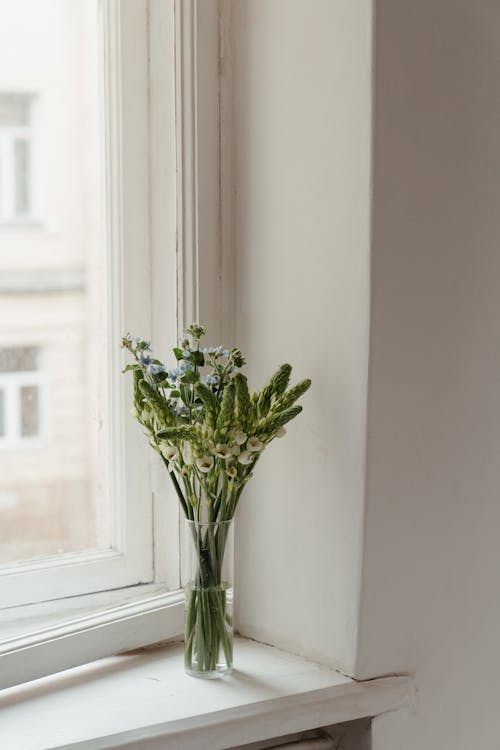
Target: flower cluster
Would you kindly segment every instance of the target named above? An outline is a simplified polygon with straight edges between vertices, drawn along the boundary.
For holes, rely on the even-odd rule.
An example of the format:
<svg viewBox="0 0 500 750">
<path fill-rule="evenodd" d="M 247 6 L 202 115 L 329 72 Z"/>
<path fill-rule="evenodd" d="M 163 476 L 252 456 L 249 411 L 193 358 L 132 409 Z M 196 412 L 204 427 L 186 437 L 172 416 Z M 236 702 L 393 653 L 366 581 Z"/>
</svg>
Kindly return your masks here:
<svg viewBox="0 0 500 750">
<path fill-rule="evenodd" d="M 288 390 L 291 366 L 283 364 L 260 392 L 249 393 L 247 379 L 239 370 L 246 363 L 239 348 L 228 349 L 221 346 L 200 348 L 200 340 L 206 331 L 202 325 L 194 324 L 187 329 L 173 352 L 178 364 L 170 370 L 152 355 L 150 342 L 127 335 L 122 340 L 122 345 L 134 356 L 134 363 L 126 366 L 125 371 L 132 370 L 134 378 L 134 415 L 145 430 L 151 446 L 159 453 L 168 470 L 186 517 L 197 520 L 229 520 L 233 516 L 243 488 L 252 475 L 252 470 L 265 447 L 275 438 L 285 435 L 284 425 L 300 413 L 302 407 L 295 405 L 296 400 L 310 387 L 310 380 L 304 380 Z"/>
</svg>

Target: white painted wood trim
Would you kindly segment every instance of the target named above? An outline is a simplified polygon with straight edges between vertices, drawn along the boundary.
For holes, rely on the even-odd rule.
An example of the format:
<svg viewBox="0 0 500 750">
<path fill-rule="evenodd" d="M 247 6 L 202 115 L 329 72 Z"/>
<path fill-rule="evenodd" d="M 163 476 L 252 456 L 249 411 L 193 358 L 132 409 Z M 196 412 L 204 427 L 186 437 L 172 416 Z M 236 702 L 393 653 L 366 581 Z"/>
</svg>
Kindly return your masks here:
<svg viewBox="0 0 500 750">
<path fill-rule="evenodd" d="M 151 281 L 152 325 L 151 338 L 156 355 L 164 362 L 172 361 L 171 347 L 177 342 L 177 190 L 176 147 L 175 34 L 174 0 L 148 0 L 149 52 L 149 114 L 150 236 L 152 267 Z M 155 581 L 164 583 L 170 591 L 180 586 L 180 516 L 178 499 L 166 470 L 155 452 L 149 451 L 153 497 L 154 531 L 154 561 Z"/>
<path fill-rule="evenodd" d="M 196 79 L 195 28 L 197 4 L 195 0 L 175 0 L 175 13 L 176 37 L 175 43 L 176 55 L 176 110 L 177 132 L 178 196 L 177 235 L 178 273 L 178 322 L 180 330 L 184 329 L 190 322 L 199 320 L 199 276 L 198 259 L 197 170 Z"/>
<path fill-rule="evenodd" d="M 275 746 L 277 750 L 302 750 L 337 750 L 338 746 L 336 742 L 332 739 L 324 738 L 316 738 L 318 739 L 313 739 L 281 744 Z"/>
<path fill-rule="evenodd" d="M 206 750 L 210 748 L 230 748 L 242 743 L 246 744 L 278 736 L 284 732 L 291 733 L 377 715 L 406 707 L 411 704 L 412 687 L 407 677 L 387 677 L 365 683 L 352 682 L 347 685 L 308 691 L 286 697 L 266 698 L 255 703 L 145 728 L 121 736 L 97 739 L 87 743 L 61 746 L 56 750 L 115 750 L 126 747 L 132 747 L 136 750 L 191 750 Z"/>
<path fill-rule="evenodd" d="M 7 688 L 107 656 L 142 647 L 165 640 L 168 635 L 181 634 L 183 630 L 184 598 L 182 591 L 157 595 L 36 631 L 24 636 L 9 639 L 0 643 L 0 668 L 2 688 Z"/>
<path fill-rule="evenodd" d="M 4 744 L 12 750 L 109 750 L 128 747 L 137 750 L 219 750 L 372 716 L 411 705 L 413 700 L 413 684 L 409 677 L 389 677 L 358 683 L 334 671 L 268 646 L 237 638 L 235 645 L 235 673 L 230 677 L 215 681 L 198 680 L 184 675 L 182 643 L 144 652 L 124 655 L 48 678 L 37 684 L 10 689 L 0 695 L 0 722 Z"/>
<path fill-rule="evenodd" d="M 220 221 L 221 313 L 221 325 L 223 338 L 229 346 L 237 345 L 235 323 L 236 299 L 236 242 L 234 220 L 236 208 L 235 196 L 236 192 L 234 120 L 234 80 L 232 26 L 232 16 L 234 4 L 231 0 L 220 0 L 219 13 L 219 170 L 220 198 L 219 205 Z"/>
<path fill-rule="evenodd" d="M 220 224 L 219 63 L 219 0 L 175 0 L 176 32 L 176 90 L 178 193 L 178 318 L 180 332 L 193 321 L 201 322 L 208 326 L 211 340 L 218 344 L 221 336 L 221 279 Z"/>
</svg>

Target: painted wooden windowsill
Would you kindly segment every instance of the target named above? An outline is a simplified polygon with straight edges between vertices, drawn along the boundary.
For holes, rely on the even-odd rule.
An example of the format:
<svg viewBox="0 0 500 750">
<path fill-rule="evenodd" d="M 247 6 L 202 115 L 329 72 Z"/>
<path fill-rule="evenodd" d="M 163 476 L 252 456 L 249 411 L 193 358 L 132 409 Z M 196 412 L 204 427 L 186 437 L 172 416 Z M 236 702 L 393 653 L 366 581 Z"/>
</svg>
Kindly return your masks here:
<svg viewBox="0 0 500 750">
<path fill-rule="evenodd" d="M 135 750 L 216 750 L 355 719 L 372 716 L 408 705 L 412 698 L 412 681 L 406 677 L 389 677 L 358 683 L 332 670 L 268 646 L 237 638 L 235 646 L 235 671 L 230 677 L 214 681 L 199 680 L 183 675 L 182 645 L 176 644 L 163 648 L 108 658 L 24 685 L 7 689 L 0 694 L 0 720 L 2 747 L 10 750 L 97 750 L 126 747 Z"/>
</svg>

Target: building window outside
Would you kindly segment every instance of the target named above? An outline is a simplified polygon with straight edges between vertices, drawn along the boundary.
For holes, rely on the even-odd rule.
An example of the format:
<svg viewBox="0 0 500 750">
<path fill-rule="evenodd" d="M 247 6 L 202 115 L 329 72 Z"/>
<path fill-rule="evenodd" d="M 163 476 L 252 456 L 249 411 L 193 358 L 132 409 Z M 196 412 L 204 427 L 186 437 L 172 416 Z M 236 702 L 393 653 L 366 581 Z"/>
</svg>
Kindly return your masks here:
<svg viewBox="0 0 500 750">
<path fill-rule="evenodd" d="M 40 369 L 40 350 L 36 347 L 10 347 L 0 349 L 0 449 L 14 449 L 31 446 L 33 441 L 41 439 L 43 435 L 41 406 L 42 402 L 42 386 L 43 374 Z"/>
<path fill-rule="evenodd" d="M 33 96 L 24 94 L 4 93 L 0 95 L 0 222 L 20 222 L 32 219 L 33 209 Z"/>
</svg>

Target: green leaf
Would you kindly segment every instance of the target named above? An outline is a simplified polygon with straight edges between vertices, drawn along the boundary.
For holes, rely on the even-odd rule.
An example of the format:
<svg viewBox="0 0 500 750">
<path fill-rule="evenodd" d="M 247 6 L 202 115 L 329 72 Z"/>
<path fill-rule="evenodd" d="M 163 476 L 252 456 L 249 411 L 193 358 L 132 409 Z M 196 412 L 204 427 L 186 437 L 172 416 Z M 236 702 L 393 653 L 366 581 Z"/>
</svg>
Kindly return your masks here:
<svg viewBox="0 0 500 750">
<path fill-rule="evenodd" d="M 191 361 L 196 365 L 202 367 L 205 363 L 205 359 L 203 353 L 200 351 L 194 351 L 189 359 Z"/>
<path fill-rule="evenodd" d="M 122 373 L 125 373 L 129 371 L 139 370 L 141 369 L 139 365 L 137 364 L 127 364 L 122 371 Z"/>
<path fill-rule="evenodd" d="M 181 360 L 185 358 L 183 356 L 183 351 L 181 348 L 177 347 L 175 347 L 174 349 L 173 347 L 173 352 L 177 360 Z"/>
<path fill-rule="evenodd" d="M 187 440 L 192 439 L 195 434 L 195 427 L 191 425 L 186 425 L 182 426 L 169 427 L 159 431 L 156 435 L 157 439 L 177 440 L 178 439 Z"/>
<path fill-rule="evenodd" d="M 193 371 L 187 370 L 180 380 L 181 380 L 182 383 L 187 384 L 192 384 L 198 382 L 199 378 L 199 375 Z"/>
</svg>

